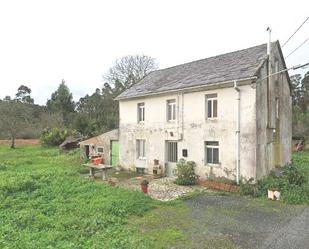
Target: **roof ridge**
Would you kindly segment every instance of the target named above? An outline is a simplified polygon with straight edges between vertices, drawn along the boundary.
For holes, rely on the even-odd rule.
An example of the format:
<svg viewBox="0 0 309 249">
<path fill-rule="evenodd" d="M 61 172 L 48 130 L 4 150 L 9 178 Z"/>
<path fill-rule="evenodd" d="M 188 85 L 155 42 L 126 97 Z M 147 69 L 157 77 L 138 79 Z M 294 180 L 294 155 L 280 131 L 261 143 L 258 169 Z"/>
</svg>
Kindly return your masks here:
<svg viewBox="0 0 309 249">
<path fill-rule="evenodd" d="M 174 68 L 180 66 L 186 65 L 188 64 L 197 62 L 214 58 L 219 57 L 225 55 L 236 53 L 246 50 L 248 50 L 259 47 L 268 45 L 266 44 L 268 43 L 264 43 L 262 44 L 250 47 L 243 49 L 236 50 L 231 52 L 224 53 L 217 55 L 212 56 L 201 59 L 195 60 L 188 62 L 183 63 L 176 65 L 152 71 L 152 73 L 155 72 L 161 71 Z M 276 41 L 272 42 L 273 43 Z"/>
<path fill-rule="evenodd" d="M 233 51 L 189 62 L 184 63 L 169 67 L 153 71 L 135 84 L 116 97 L 116 99 L 129 98 L 136 96 L 140 96 L 151 93 L 183 88 L 188 86 L 207 85 L 214 82 L 222 82 L 234 79 L 242 79 L 254 76 L 259 65 L 267 56 L 267 43 L 261 44 L 246 48 Z M 275 44 L 277 41 L 271 43 Z"/>
</svg>

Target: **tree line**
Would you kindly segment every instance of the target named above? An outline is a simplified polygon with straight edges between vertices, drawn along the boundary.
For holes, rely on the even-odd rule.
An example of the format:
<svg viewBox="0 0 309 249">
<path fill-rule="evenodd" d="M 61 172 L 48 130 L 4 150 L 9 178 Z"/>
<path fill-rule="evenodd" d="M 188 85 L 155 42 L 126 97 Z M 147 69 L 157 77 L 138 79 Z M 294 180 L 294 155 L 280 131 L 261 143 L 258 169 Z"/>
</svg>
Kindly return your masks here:
<svg viewBox="0 0 309 249">
<path fill-rule="evenodd" d="M 86 95 L 75 102 L 71 92 L 63 79 L 55 92 L 52 93 L 46 104 L 42 106 L 34 104 L 34 100 L 31 96 L 31 89 L 25 85 L 20 85 L 14 98 L 7 96 L 0 101 L 0 139 L 9 138 L 12 140 L 11 147 L 15 147 L 15 138 L 38 138 L 45 129 L 44 134 L 49 134 L 46 129 L 66 129 L 65 134 L 78 134 L 84 137 L 89 137 L 97 135 L 118 127 L 119 116 L 118 103 L 114 98 L 133 85 L 152 71 L 157 69 L 157 64 L 154 58 L 143 55 L 137 55 L 133 56 L 126 56 L 118 60 L 114 64 L 102 78 L 105 82 L 101 88 L 95 89 L 94 93 L 90 95 Z M 293 136 L 304 139 L 309 139 L 309 70 L 303 77 L 299 74 L 291 76 L 292 89 L 293 127 Z M 75 132 L 66 132 L 70 130 Z"/>
<path fill-rule="evenodd" d="M 298 139 L 309 140 L 309 70 L 303 77 L 299 74 L 291 76 L 292 90 L 292 111 L 293 115 L 292 118 L 293 136 Z"/>
<path fill-rule="evenodd" d="M 118 103 L 114 98 L 133 85 L 152 71 L 158 68 L 157 64 L 154 58 L 144 55 L 126 56 L 116 61 L 114 64 L 103 77 L 104 83 L 102 87 L 95 89 L 93 94 L 84 96 L 74 103 L 72 93 L 63 79 L 55 92 L 53 92 L 44 106 L 36 105 L 31 95 L 31 89 L 25 85 L 20 85 L 14 98 L 7 96 L 0 101 L 0 139 L 10 138 L 12 142 L 10 147 L 15 148 L 15 138 L 38 138 L 44 130 L 53 128 L 71 130 L 83 137 L 89 137 L 94 136 L 118 127 L 119 116 Z"/>
</svg>

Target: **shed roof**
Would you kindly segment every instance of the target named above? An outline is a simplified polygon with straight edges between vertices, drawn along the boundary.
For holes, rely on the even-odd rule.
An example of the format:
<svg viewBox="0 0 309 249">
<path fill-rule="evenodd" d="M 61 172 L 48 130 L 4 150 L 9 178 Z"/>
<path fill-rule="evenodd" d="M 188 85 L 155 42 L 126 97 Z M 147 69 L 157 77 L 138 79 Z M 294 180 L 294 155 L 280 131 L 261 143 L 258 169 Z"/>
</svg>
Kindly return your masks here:
<svg viewBox="0 0 309 249">
<path fill-rule="evenodd" d="M 104 138 L 107 138 L 113 140 L 118 140 L 118 129 L 115 129 L 111 130 L 102 134 L 98 135 L 94 137 L 89 138 L 80 142 L 80 145 L 85 145 L 96 144 L 100 144 Z"/>
<path fill-rule="evenodd" d="M 267 44 L 263 44 L 257 46 L 208 58 L 187 63 L 164 69 L 153 71 L 137 83 L 119 95 L 116 99 L 123 99 L 135 97 L 139 97 L 150 94 L 164 92 L 171 90 L 185 89 L 189 87 L 202 86 L 210 84 L 224 82 L 232 80 L 254 77 L 261 62 L 267 58 Z"/>
</svg>

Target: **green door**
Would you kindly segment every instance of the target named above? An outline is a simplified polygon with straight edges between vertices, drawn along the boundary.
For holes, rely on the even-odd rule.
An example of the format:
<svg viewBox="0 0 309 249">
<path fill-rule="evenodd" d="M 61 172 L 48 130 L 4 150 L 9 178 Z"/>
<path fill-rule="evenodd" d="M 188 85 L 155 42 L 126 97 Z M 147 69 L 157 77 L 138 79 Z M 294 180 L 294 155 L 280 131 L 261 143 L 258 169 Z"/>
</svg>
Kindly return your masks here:
<svg viewBox="0 0 309 249">
<path fill-rule="evenodd" d="M 117 166 L 119 161 L 119 145 L 118 140 L 115 140 L 111 141 L 111 165 L 113 166 Z"/>
</svg>

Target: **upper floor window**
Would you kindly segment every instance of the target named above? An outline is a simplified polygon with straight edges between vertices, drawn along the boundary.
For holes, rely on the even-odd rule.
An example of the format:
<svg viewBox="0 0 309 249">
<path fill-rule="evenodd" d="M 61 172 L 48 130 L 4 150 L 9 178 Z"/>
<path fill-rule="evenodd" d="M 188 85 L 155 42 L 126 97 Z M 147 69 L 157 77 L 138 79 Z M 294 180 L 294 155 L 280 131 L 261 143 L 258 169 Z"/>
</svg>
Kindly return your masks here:
<svg viewBox="0 0 309 249">
<path fill-rule="evenodd" d="M 205 150 L 206 164 L 219 164 L 219 142 L 217 141 L 206 141 L 205 144 Z"/>
<path fill-rule="evenodd" d="M 172 100 L 167 100 L 167 121 L 172 121 L 176 120 L 176 100 L 174 99 L 170 99 Z"/>
<path fill-rule="evenodd" d="M 276 118 L 279 119 L 279 98 L 276 98 Z"/>
<path fill-rule="evenodd" d="M 145 144 L 145 140 L 143 139 L 138 139 L 137 141 L 136 139 L 136 144 L 137 158 L 140 159 L 145 159 L 146 157 Z"/>
<path fill-rule="evenodd" d="M 145 103 L 139 103 L 137 107 L 138 118 L 138 122 L 144 122 L 145 120 Z"/>
<path fill-rule="evenodd" d="M 206 118 L 217 118 L 218 106 L 217 98 L 217 94 L 207 94 L 206 97 Z"/>
<path fill-rule="evenodd" d="M 278 74 L 279 70 L 279 62 L 277 58 L 275 61 L 275 74 L 276 72 L 275 76 L 275 80 L 277 80 L 278 82 L 279 78 L 279 72 Z"/>
</svg>

